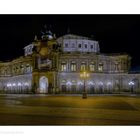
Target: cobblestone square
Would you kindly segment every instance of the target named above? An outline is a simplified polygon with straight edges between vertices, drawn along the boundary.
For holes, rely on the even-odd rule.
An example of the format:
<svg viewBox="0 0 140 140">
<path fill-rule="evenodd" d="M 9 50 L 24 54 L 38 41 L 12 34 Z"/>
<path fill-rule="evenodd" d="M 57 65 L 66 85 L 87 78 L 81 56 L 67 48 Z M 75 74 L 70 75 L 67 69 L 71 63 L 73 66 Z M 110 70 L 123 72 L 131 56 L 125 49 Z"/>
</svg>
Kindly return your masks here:
<svg viewBox="0 0 140 140">
<path fill-rule="evenodd" d="M 57 96 L 37 95 L 20 95 L 15 94 L 11 95 L 0 95 L 0 125 L 140 125 L 140 96 L 130 96 L 124 95 L 126 96 L 119 95 L 115 96 L 111 95 L 105 96 L 91 96 L 83 100 L 81 96 L 73 96 L 71 95 L 67 96 L 61 95 Z"/>
</svg>

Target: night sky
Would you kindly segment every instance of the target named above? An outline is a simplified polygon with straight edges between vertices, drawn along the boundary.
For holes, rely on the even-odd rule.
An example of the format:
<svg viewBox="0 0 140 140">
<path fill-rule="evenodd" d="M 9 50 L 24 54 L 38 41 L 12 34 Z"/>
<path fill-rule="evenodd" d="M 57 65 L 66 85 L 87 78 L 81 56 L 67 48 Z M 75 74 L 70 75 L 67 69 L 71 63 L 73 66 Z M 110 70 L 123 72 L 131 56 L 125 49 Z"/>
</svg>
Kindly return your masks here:
<svg viewBox="0 0 140 140">
<path fill-rule="evenodd" d="M 53 33 L 58 37 L 67 33 L 68 28 L 70 29 L 70 33 L 89 37 L 93 36 L 97 40 L 98 40 L 100 45 L 101 53 L 129 53 L 132 58 L 132 66 L 140 66 L 140 62 L 139 60 L 140 54 L 139 50 L 140 44 L 140 15 L 0 15 L 0 61 L 13 59 L 23 55 L 23 49 L 26 45 L 30 44 L 33 40 L 35 35 L 39 35 L 41 30 L 46 23 Z"/>
</svg>

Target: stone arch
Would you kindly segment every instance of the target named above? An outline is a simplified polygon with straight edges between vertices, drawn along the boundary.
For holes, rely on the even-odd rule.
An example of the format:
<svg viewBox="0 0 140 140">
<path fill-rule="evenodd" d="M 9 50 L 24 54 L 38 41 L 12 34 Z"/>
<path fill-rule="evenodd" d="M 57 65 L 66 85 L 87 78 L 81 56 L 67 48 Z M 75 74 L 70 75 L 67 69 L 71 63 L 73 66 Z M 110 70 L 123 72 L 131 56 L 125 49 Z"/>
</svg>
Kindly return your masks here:
<svg viewBox="0 0 140 140">
<path fill-rule="evenodd" d="M 104 91 L 104 83 L 100 81 L 98 84 L 98 92 L 102 94 Z"/>
<path fill-rule="evenodd" d="M 134 83 L 133 87 L 133 91 L 136 92 L 138 91 L 139 87 L 139 80 L 136 78 L 135 78 L 131 81 Z"/>
<path fill-rule="evenodd" d="M 61 82 L 61 90 L 62 92 L 66 92 L 67 90 L 66 82 L 68 82 L 64 79 L 62 79 Z"/>
<path fill-rule="evenodd" d="M 39 92 L 42 93 L 48 93 L 48 78 L 44 76 L 42 76 L 39 80 Z"/>
<path fill-rule="evenodd" d="M 88 81 L 87 90 L 89 94 L 94 94 L 95 92 L 95 82 L 94 81 L 90 81 L 89 83 Z"/>
<path fill-rule="evenodd" d="M 106 87 L 106 91 L 107 93 L 111 93 L 113 88 L 113 86 L 111 82 L 107 82 Z"/>
</svg>

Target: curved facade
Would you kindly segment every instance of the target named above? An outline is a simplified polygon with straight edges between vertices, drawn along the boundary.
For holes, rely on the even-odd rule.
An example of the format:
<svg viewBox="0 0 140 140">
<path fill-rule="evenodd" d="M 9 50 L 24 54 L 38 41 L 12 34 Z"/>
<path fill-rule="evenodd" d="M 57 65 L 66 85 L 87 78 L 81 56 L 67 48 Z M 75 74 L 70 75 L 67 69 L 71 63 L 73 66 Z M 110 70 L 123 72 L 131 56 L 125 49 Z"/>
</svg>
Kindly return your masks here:
<svg viewBox="0 0 140 140">
<path fill-rule="evenodd" d="M 61 37 L 57 38 L 49 31 L 42 35 L 39 39 L 36 36 L 33 42 L 24 48 L 25 55 L 19 58 L 13 60 L 9 62 L 0 62 L 0 89 L 1 93 L 38 93 L 36 94 L 42 93 L 46 94 L 59 93 L 76 93 L 81 94 L 84 88 L 89 94 L 100 93 L 98 94 L 105 93 L 140 92 L 140 74 L 132 74 L 129 72 L 131 63 L 131 57 L 127 54 L 104 54 L 100 53 L 99 42 L 86 37 L 79 36 L 71 34 L 68 34 Z M 84 72 L 88 73 L 88 78 L 84 79 L 79 75 Z"/>
</svg>

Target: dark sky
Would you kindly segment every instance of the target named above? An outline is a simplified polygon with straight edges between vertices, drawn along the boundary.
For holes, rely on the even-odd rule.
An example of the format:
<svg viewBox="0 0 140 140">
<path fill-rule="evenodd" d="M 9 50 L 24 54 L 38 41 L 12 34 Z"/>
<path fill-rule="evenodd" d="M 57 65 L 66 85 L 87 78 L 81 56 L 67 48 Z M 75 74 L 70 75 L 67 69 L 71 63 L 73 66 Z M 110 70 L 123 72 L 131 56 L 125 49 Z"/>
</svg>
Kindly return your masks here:
<svg viewBox="0 0 140 140">
<path fill-rule="evenodd" d="M 102 53 L 114 53 L 125 52 L 131 55 L 132 57 L 133 66 L 140 65 L 140 60 L 139 62 L 140 54 L 139 50 L 140 44 L 140 15 L 0 15 L 0 60 L 9 60 L 17 57 L 23 54 L 23 48 L 27 45 L 33 41 L 35 34 L 39 34 L 41 30 L 45 24 L 49 26 L 51 25 L 51 30 L 58 36 L 63 35 L 67 33 L 67 29 L 69 28 L 71 33 L 74 34 L 81 35 L 89 37 L 93 35 L 95 39 L 99 41 L 100 47 Z"/>
</svg>

